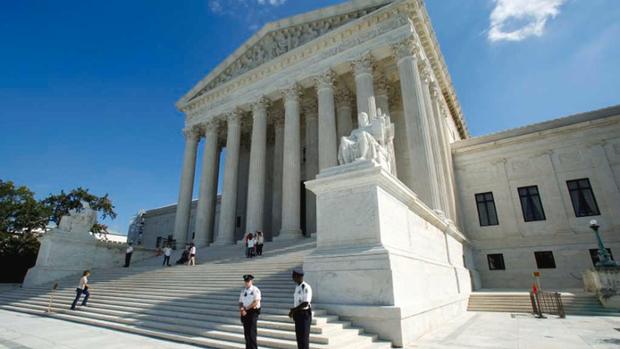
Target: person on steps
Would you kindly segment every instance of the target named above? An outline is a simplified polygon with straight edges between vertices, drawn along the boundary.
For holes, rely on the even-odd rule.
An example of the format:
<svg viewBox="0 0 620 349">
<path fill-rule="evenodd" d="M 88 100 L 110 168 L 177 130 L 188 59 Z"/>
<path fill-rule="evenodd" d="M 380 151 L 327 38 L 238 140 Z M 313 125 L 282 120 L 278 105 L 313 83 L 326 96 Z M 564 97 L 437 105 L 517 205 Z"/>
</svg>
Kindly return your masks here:
<svg viewBox="0 0 620 349">
<path fill-rule="evenodd" d="M 129 267 L 130 265 L 132 253 L 133 253 L 134 249 L 131 242 L 130 242 L 126 250 L 125 260 L 125 264 L 124 267 Z"/>
<path fill-rule="evenodd" d="M 176 264 L 179 265 L 186 264 L 189 260 L 189 246 L 185 246 L 185 247 L 180 258 L 177 260 Z"/>
<path fill-rule="evenodd" d="M 75 310 L 78 302 L 82 294 L 86 295 L 85 296 L 82 302 L 82 306 L 86 306 L 89 298 L 90 292 L 89 294 L 88 276 L 90 276 L 90 271 L 86 269 L 80 279 L 78 287 L 76 289 L 76 296 L 71 306 L 70 310 Z"/>
<path fill-rule="evenodd" d="M 196 247 L 194 243 L 191 243 L 190 245 L 189 256 L 189 260 L 188 265 L 191 266 L 195 266 L 196 264 Z"/>
<path fill-rule="evenodd" d="M 309 349 L 309 344 L 310 328 L 312 320 L 312 312 L 311 308 L 312 294 L 312 288 L 303 279 L 304 273 L 300 270 L 294 270 L 292 276 L 293 281 L 297 284 L 294 293 L 294 307 L 289 310 L 289 317 L 293 318 L 295 325 L 295 330 L 298 349 Z"/>
<path fill-rule="evenodd" d="M 244 287 L 241 291 L 239 299 L 239 308 L 240 318 L 243 325 L 246 349 L 257 349 L 257 326 L 258 316 L 260 315 L 261 301 L 261 292 L 257 287 L 253 285 L 253 281 L 254 277 L 251 275 L 243 275 L 244 283 Z"/>
<path fill-rule="evenodd" d="M 264 240 L 263 233 L 260 231 L 259 230 L 256 234 L 256 255 L 258 256 L 262 256 Z"/>
<path fill-rule="evenodd" d="M 247 244 L 247 258 L 251 258 L 254 257 L 255 253 L 255 247 L 256 241 L 251 232 L 249 235 L 248 233 Z"/>
<path fill-rule="evenodd" d="M 166 244 L 163 250 L 164 259 L 163 260 L 163 265 L 171 266 L 170 261 L 172 250 L 168 244 Z"/>
</svg>

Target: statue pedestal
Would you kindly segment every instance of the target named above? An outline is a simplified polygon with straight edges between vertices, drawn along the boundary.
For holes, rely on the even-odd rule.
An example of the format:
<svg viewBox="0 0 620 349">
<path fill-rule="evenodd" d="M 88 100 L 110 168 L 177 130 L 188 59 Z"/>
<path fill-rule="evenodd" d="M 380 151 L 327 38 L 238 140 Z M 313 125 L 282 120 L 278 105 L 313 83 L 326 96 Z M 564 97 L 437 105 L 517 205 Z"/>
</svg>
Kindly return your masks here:
<svg viewBox="0 0 620 349">
<path fill-rule="evenodd" d="M 65 231 L 60 229 L 53 229 L 40 237 L 40 247 L 35 266 L 29 269 L 23 283 L 23 287 L 32 287 L 50 283 L 69 276 L 75 275 L 77 279 L 70 281 L 76 283 L 83 271 L 88 269 L 120 266 L 124 264 L 125 253 L 127 244 L 114 243 L 98 240 L 87 232 L 78 233 Z M 132 257 L 132 262 L 146 259 L 153 256 L 153 251 L 135 248 Z"/>
<path fill-rule="evenodd" d="M 596 293 L 602 305 L 607 308 L 616 309 L 620 310 L 620 267 L 616 266 L 617 267 L 598 267 L 587 270 L 583 273 L 584 289 L 588 292 L 592 292 Z"/>
<path fill-rule="evenodd" d="M 463 256 L 468 248 L 466 239 L 451 222 L 439 216 L 417 198 L 412 191 L 382 168 L 371 161 L 362 160 L 323 170 L 315 180 L 306 182 L 306 186 L 317 195 L 317 249 L 304 260 L 305 278 L 313 288 L 314 303 L 377 334 L 397 346 L 403 346 L 457 315 L 465 312 L 471 288 L 470 274 L 463 264 Z"/>
</svg>

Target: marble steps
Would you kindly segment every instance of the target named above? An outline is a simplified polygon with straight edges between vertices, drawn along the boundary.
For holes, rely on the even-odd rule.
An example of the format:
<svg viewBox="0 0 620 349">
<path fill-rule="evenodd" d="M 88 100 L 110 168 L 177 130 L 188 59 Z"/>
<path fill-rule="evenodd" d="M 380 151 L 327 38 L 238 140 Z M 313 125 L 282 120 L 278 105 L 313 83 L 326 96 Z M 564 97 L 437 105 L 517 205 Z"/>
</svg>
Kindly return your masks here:
<svg viewBox="0 0 620 349">
<path fill-rule="evenodd" d="M 62 310 L 49 314 L 45 314 L 46 306 L 23 303 L 14 303 L 10 305 L 0 304 L 0 309 L 17 311 L 60 318 L 67 320 L 104 327 L 113 328 L 135 333 L 192 344 L 205 346 L 211 348 L 242 348 L 244 341 L 241 325 L 215 328 L 209 327 L 200 322 L 200 327 L 189 326 L 187 323 L 179 324 L 178 318 L 171 321 L 161 321 L 161 319 L 145 320 L 138 318 L 124 318 L 116 316 L 94 314 L 85 310 L 74 311 Z M 311 348 L 315 349 L 330 348 L 358 348 L 363 345 L 375 348 L 389 348 L 389 343 L 373 343 L 375 336 L 367 336 L 352 333 L 340 333 L 333 333 L 328 336 L 311 335 Z M 295 349 L 294 332 L 259 329 L 258 342 L 261 348 Z"/>
<path fill-rule="evenodd" d="M 468 309 L 470 311 L 505 312 L 511 312 L 532 313 L 532 308 L 529 294 L 525 293 L 500 293 L 487 292 L 483 293 L 472 293 L 469 300 Z M 620 316 L 620 312 L 602 307 L 598 300 L 594 295 L 580 295 L 562 294 L 562 300 L 566 313 L 570 315 Z"/>
<path fill-rule="evenodd" d="M 110 312 L 119 311 L 117 312 L 129 311 L 139 314 L 158 316 L 178 316 L 179 312 L 183 313 L 184 318 L 195 320 L 226 323 L 238 324 L 239 319 L 230 317 L 231 312 L 236 312 L 236 309 L 232 309 L 219 311 L 210 310 L 206 313 L 201 308 L 182 308 L 178 306 L 157 306 L 124 302 L 104 302 L 98 301 L 97 304 L 92 304 L 85 308 L 88 311 L 99 313 L 104 313 L 109 310 Z M 349 322 L 341 321 L 335 316 L 321 316 L 315 315 L 312 322 L 311 333 L 322 333 L 326 330 L 344 329 L 350 326 Z M 294 323 L 288 316 L 282 315 L 272 315 L 262 313 L 258 324 L 267 328 L 290 330 L 294 330 Z M 46 295 L 39 295 L 25 299 L 21 296 L 12 295 L 8 295 L 4 297 L 0 297 L 0 304 L 15 302 L 20 302 L 48 306 L 50 298 Z M 68 309 L 73 299 L 67 295 L 54 296 L 53 309 Z"/>
<path fill-rule="evenodd" d="M 196 309 L 201 309 L 210 311 L 214 309 L 230 311 L 234 313 L 238 310 L 237 304 L 238 296 L 227 300 L 205 298 L 199 299 L 189 298 L 182 296 L 162 296 L 158 295 L 154 296 L 142 294 L 138 291 L 131 293 L 124 293 L 112 291 L 108 293 L 97 293 L 100 291 L 93 289 L 91 296 L 91 300 L 95 300 L 103 302 L 125 302 L 131 304 L 132 302 L 152 304 L 158 306 L 166 304 L 182 309 L 189 307 Z M 262 304 L 264 313 L 283 315 L 287 315 L 291 304 L 282 302 L 277 303 L 265 300 Z M 40 290 L 25 289 L 18 293 L 22 297 L 31 297 L 43 295 L 48 296 L 49 294 Z M 66 297 L 72 300 L 75 295 L 75 289 L 63 289 L 54 292 L 54 298 L 61 297 Z M 320 316 L 327 313 L 323 310 L 315 310 L 315 315 Z M 10 295 L 15 294 L 15 291 L 7 294 Z"/>
</svg>

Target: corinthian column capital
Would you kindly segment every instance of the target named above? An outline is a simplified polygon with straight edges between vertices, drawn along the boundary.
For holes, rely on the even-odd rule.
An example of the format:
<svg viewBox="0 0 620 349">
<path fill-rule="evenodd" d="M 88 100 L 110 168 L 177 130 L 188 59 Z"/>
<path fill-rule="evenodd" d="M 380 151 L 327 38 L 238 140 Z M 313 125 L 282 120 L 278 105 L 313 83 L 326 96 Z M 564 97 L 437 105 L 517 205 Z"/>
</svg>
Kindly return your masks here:
<svg viewBox="0 0 620 349">
<path fill-rule="evenodd" d="M 191 126 L 191 127 L 183 129 L 182 133 L 183 132 L 185 140 L 188 141 L 197 142 L 199 139 L 201 135 L 201 131 L 199 127 L 195 126 Z"/>
<path fill-rule="evenodd" d="M 373 82 L 374 80 L 375 86 L 375 94 L 378 96 L 384 95 L 387 96 L 388 94 L 388 85 L 387 80 L 383 72 L 376 71 L 374 75 Z"/>
<path fill-rule="evenodd" d="M 203 127 L 205 131 L 205 134 L 210 133 L 217 133 L 219 130 L 221 122 L 218 118 L 212 118 L 203 123 Z"/>
<path fill-rule="evenodd" d="M 418 67 L 421 79 L 427 84 L 429 84 L 433 81 L 432 72 L 429 61 L 427 59 L 423 59 L 419 61 Z"/>
<path fill-rule="evenodd" d="M 254 115 L 260 112 L 264 112 L 271 105 L 271 101 L 267 98 L 263 96 L 260 96 L 256 101 L 251 104 L 251 108 Z"/>
<path fill-rule="evenodd" d="M 411 56 L 417 59 L 421 58 L 421 54 L 422 50 L 418 40 L 414 37 L 410 36 L 396 43 L 392 44 L 392 50 L 397 60 L 407 57 Z"/>
<path fill-rule="evenodd" d="M 242 117 L 242 111 L 237 109 L 234 110 L 229 112 L 225 113 L 227 123 L 230 125 L 239 126 L 241 125 Z"/>
<path fill-rule="evenodd" d="M 352 64 L 354 71 L 354 75 L 372 74 L 375 66 L 375 62 L 373 57 L 370 52 L 368 52 L 359 58 L 353 61 Z"/>
<path fill-rule="evenodd" d="M 291 86 L 281 91 L 281 93 L 283 97 L 285 103 L 289 101 L 299 101 L 299 97 L 300 97 L 302 93 L 302 89 L 300 85 L 296 83 L 295 83 Z"/>
<path fill-rule="evenodd" d="M 351 106 L 352 102 L 353 95 L 352 94 L 347 87 L 343 86 L 341 86 L 336 91 L 335 96 L 336 104 L 339 106 L 347 105 L 345 106 Z"/>
<path fill-rule="evenodd" d="M 437 81 L 436 80 L 432 80 L 434 81 L 431 81 L 430 86 L 431 95 L 433 99 L 438 101 L 441 97 L 442 96 L 441 89 Z"/>
<path fill-rule="evenodd" d="M 314 79 L 317 90 L 319 90 L 329 88 L 333 88 L 334 86 L 336 76 L 335 72 L 330 69 L 327 70 L 314 78 Z"/>
<path fill-rule="evenodd" d="M 318 114 L 318 105 L 317 100 L 313 99 L 304 99 L 302 102 L 301 107 L 306 119 L 309 119 L 316 118 Z"/>
</svg>

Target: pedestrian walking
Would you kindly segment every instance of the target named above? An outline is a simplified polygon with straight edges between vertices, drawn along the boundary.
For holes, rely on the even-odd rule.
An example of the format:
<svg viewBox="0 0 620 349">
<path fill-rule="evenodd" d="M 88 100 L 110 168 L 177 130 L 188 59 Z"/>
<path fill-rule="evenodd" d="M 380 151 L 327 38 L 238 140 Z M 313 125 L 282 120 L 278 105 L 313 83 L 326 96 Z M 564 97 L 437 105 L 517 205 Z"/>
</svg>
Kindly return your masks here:
<svg viewBox="0 0 620 349">
<path fill-rule="evenodd" d="M 164 259 L 163 260 L 163 265 L 171 266 L 170 261 L 172 250 L 169 245 L 166 245 L 163 250 Z"/>
<path fill-rule="evenodd" d="M 190 244 L 189 255 L 190 253 L 188 265 L 193 266 L 197 265 L 196 264 L 196 247 L 194 243 L 192 243 Z"/>
<path fill-rule="evenodd" d="M 255 234 L 257 235 L 256 240 L 256 255 L 258 256 L 262 256 L 263 249 L 264 239 L 262 231 L 259 231 Z"/>
<path fill-rule="evenodd" d="M 125 264 L 124 267 L 129 267 L 130 265 L 132 253 L 133 253 L 134 249 L 131 242 L 129 244 L 126 250 L 125 260 Z"/>
<path fill-rule="evenodd" d="M 257 349 L 257 323 L 261 307 L 261 292 L 257 287 L 253 285 L 253 281 L 254 277 L 251 275 L 243 275 L 244 283 L 244 287 L 241 291 L 239 299 L 239 306 L 240 318 L 243 325 L 246 349 Z"/>
<path fill-rule="evenodd" d="M 300 270 L 294 270 L 292 276 L 293 281 L 297 284 L 294 293 L 294 307 L 289 310 L 289 317 L 293 318 L 295 325 L 295 330 L 298 349 L 309 349 L 309 341 L 310 329 L 312 318 L 311 302 L 312 300 L 312 290 L 309 284 L 303 281 L 304 273 Z"/>
<path fill-rule="evenodd" d="M 83 300 L 81 305 L 85 307 L 88 301 L 90 293 L 89 292 L 88 278 L 90 275 L 90 271 L 86 269 L 80 279 L 78 287 L 76 289 L 76 296 L 71 306 L 70 310 L 76 310 L 76 306 L 81 296 L 83 295 L 85 296 Z"/>
</svg>

